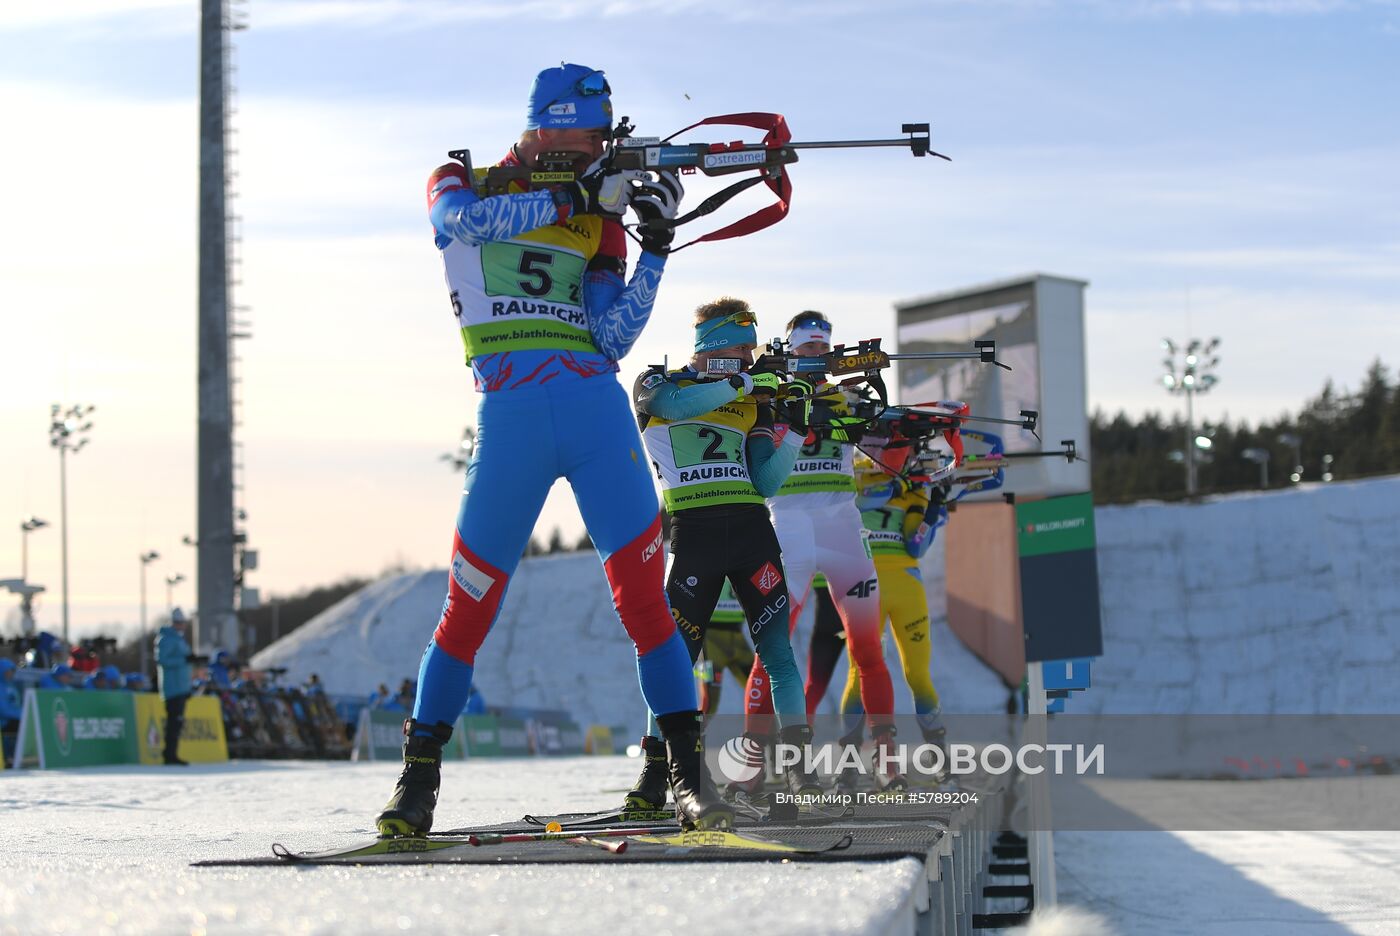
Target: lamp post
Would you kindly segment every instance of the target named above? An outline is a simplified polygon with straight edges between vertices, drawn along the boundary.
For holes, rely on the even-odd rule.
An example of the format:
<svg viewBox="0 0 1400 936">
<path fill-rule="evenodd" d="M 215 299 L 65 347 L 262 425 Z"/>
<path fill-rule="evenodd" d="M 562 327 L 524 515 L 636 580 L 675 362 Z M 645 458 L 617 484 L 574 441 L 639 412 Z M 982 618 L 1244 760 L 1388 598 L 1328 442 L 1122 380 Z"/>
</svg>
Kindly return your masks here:
<svg viewBox="0 0 1400 936">
<path fill-rule="evenodd" d="M 21 581 L 28 583 L 27 566 L 27 544 L 28 534 L 36 530 L 49 526 L 47 521 L 32 516 L 21 522 L 22 542 L 22 562 Z"/>
<path fill-rule="evenodd" d="M 146 570 L 150 563 L 160 558 L 158 552 L 151 550 L 141 553 L 140 558 L 140 635 L 139 639 L 140 659 L 140 671 L 144 676 L 148 671 L 148 649 Z"/>
<path fill-rule="evenodd" d="M 1290 433 L 1278 435 L 1278 442 L 1292 449 L 1294 457 L 1293 468 L 1289 478 L 1292 483 L 1301 483 L 1304 471 L 1301 455 L 1301 440 L 1300 436 Z"/>
<path fill-rule="evenodd" d="M 1252 447 L 1245 449 L 1242 453 L 1243 457 L 1259 465 L 1260 469 L 1260 486 L 1263 490 L 1269 487 L 1268 473 L 1268 467 L 1270 459 L 1270 452 L 1263 448 Z"/>
<path fill-rule="evenodd" d="M 93 423 L 85 418 L 95 410 L 94 406 L 73 405 L 64 411 L 61 404 L 52 404 L 51 409 L 50 444 L 60 452 L 61 513 L 62 630 L 65 644 L 69 639 L 69 592 L 67 538 L 66 453 L 78 453 L 90 440 L 85 434 L 92 429 Z"/>
<path fill-rule="evenodd" d="M 1168 356 L 1163 361 L 1166 372 L 1161 379 L 1168 392 L 1185 394 L 1186 400 L 1186 418 L 1184 455 L 1187 496 L 1193 496 L 1197 490 L 1197 438 L 1194 426 L 1194 396 L 1209 391 L 1218 380 L 1212 371 L 1220 359 L 1213 354 L 1221 340 L 1216 336 L 1207 343 L 1193 338 L 1181 349 L 1170 339 L 1163 339 L 1163 347 Z M 1179 366 L 1177 360 L 1178 352 L 1183 357 Z"/>
<path fill-rule="evenodd" d="M 185 577 L 181 573 L 176 573 L 166 577 L 165 581 L 167 588 L 167 614 L 173 613 L 173 590 L 174 586 L 184 581 Z"/>
</svg>

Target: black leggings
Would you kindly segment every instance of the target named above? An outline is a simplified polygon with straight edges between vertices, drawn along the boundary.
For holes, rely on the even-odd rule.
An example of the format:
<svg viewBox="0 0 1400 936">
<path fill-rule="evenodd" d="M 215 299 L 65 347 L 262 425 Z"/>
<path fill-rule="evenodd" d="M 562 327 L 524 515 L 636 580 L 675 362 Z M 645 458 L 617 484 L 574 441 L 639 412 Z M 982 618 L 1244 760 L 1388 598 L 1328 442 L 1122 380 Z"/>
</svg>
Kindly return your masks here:
<svg viewBox="0 0 1400 936">
<path fill-rule="evenodd" d="M 729 580 L 744 612 L 753 644 L 772 684 L 775 703 L 781 716 L 800 716 L 805 713 L 800 680 L 789 640 L 790 599 L 781 561 L 781 549 L 765 507 L 757 504 L 693 509 L 678 512 L 673 519 L 671 549 L 673 561 L 666 585 L 672 614 L 694 661 L 702 650 L 705 631 L 718 600 L 725 579 Z"/>
<path fill-rule="evenodd" d="M 175 759 L 178 753 L 178 744 L 184 721 L 184 713 L 189 694 L 169 697 L 165 699 L 166 717 L 164 750 L 163 755 L 165 760 L 169 761 Z"/>
</svg>

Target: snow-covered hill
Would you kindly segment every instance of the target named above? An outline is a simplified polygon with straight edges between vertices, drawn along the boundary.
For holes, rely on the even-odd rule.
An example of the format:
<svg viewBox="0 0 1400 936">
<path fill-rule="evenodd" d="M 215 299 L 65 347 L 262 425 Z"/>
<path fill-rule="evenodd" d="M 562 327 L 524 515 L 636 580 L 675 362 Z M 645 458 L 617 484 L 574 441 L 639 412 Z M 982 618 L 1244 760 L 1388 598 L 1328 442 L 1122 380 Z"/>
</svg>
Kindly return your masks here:
<svg viewBox="0 0 1400 936">
<path fill-rule="evenodd" d="M 1396 478 L 1311 486 L 1280 492 L 1223 497 L 1195 505 L 1140 504 L 1096 510 L 1106 656 L 1096 663 L 1093 689 L 1074 699 L 1074 712 L 1400 712 L 1400 483 Z M 632 650 L 614 614 L 602 568 L 592 553 L 535 558 L 522 563 L 498 622 L 478 658 L 477 682 L 490 703 L 568 709 L 581 721 L 639 727 L 643 716 Z M 448 579 L 446 570 L 382 579 L 346 599 L 255 657 L 255 666 L 286 666 L 295 680 L 317 671 L 332 692 L 361 693 L 413 674 L 438 618 Z M 999 680 L 952 635 L 945 624 L 941 540 L 924 560 L 934 619 L 934 677 L 947 711 L 999 712 L 1007 695 Z M 740 689 L 727 682 L 721 711 L 739 712 Z M 899 710 L 912 710 L 908 692 L 896 678 Z M 804 621 L 795 644 L 801 661 L 810 623 Z M 844 663 L 833 681 L 833 697 L 844 679 Z M 887 638 L 887 655 L 896 674 L 898 662 Z"/>
</svg>

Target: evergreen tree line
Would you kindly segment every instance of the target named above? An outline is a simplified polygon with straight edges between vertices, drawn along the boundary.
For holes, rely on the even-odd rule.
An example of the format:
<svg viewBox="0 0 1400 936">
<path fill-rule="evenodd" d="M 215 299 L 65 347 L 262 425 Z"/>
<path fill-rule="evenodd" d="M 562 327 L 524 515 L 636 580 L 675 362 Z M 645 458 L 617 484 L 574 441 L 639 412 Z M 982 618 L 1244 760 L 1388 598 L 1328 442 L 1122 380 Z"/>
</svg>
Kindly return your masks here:
<svg viewBox="0 0 1400 936">
<path fill-rule="evenodd" d="M 1325 470 L 1337 481 L 1400 472 L 1400 384 L 1391 382 L 1387 367 L 1378 358 L 1368 368 L 1358 391 L 1339 390 L 1330 378 L 1317 396 L 1304 402 L 1299 411 L 1252 427 L 1247 423 L 1208 423 L 1196 426 L 1196 433 L 1212 440 L 1209 450 L 1197 449 L 1198 494 L 1260 489 L 1262 480 L 1260 466 L 1244 456 L 1248 448 L 1268 451 L 1268 488 L 1288 487 L 1300 457 L 1302 482 L 1322 481 Z M 1090 458 L 1094 498 L 1097 503 L 1121 503 L 1144 499 L 1182 500 L 1186 495 L 1186 470 L 1181 458 L 1187 441 L 1183 413 L 1168 418 L 1155 411 L 1135 420 L 1122 411 L 1112 418 L 1097 410 L 1091 419 Z M 1283 440 L 1288 435 L 1299 439 L 1298 450 Z"/>
</svg>

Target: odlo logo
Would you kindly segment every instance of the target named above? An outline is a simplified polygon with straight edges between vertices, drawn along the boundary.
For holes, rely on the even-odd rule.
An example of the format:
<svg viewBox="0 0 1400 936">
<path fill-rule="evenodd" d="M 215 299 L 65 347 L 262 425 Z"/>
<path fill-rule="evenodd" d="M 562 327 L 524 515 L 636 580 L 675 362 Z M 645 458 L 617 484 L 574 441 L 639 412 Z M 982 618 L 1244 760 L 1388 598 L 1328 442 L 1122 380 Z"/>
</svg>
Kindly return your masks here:
<svg viewBox="0 0 1400 936">
<path fill-rule="evenodd" d="M 55 736 L 60 753 L 65 756 L 70 755 L 72 747 L 71 721 L 64 701 L 60 699 L 55 702 L 53 721 Z"/>
<path fill-rule="evenodd" d="M 846 595 L 852 597 L 865 598 L 870 596 L 876 591 L 878 579 L 873 578 L 865 581 L 858 582 L 847 591 Z"/>
</svg>

